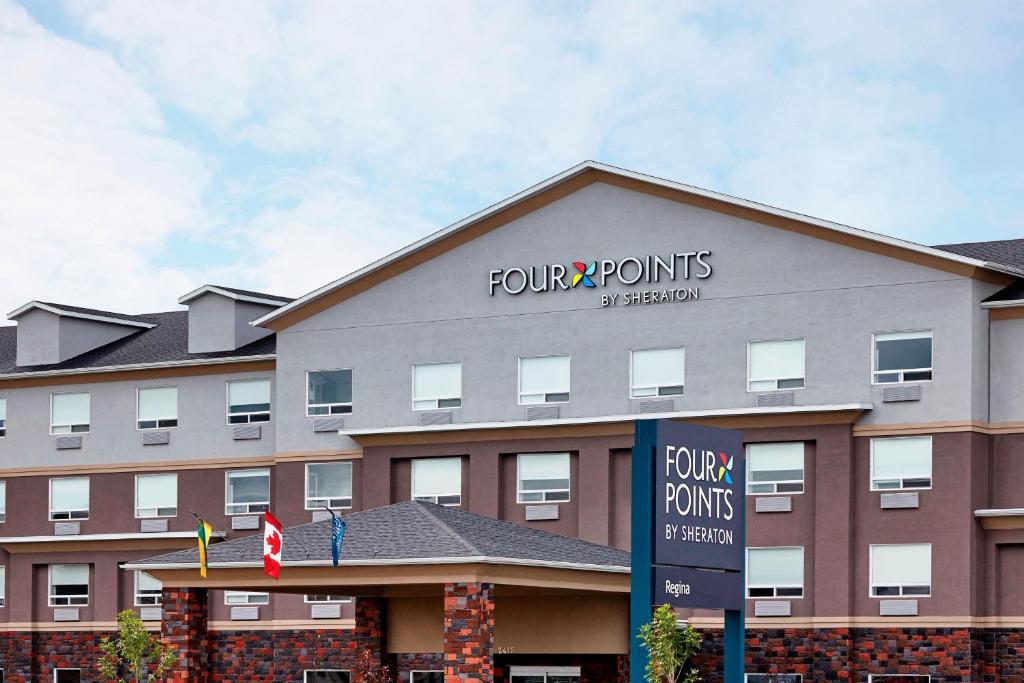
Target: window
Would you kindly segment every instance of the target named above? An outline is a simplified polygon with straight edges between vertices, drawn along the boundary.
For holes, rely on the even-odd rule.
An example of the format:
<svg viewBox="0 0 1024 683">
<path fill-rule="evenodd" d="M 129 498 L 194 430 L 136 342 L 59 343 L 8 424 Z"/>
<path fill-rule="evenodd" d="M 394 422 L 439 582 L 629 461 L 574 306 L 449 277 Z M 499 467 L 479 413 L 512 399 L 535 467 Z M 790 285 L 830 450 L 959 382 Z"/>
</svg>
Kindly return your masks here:
<svg viewBox="0 0 1024 683">
<path fill-rule="evenodd" d="M 0 607 L 6 606 L 6 567 L 1 565 L 0 566 Z M 0 683 L 2 683 L 2 677 L 0 677 Z"/>
<path fill-rule="evenodd" d="M 135 517 L 140 518 L 163 517 L 173 517 L 177 515 L 177 473 L 163 473 L 159 474 L 136 475 Z"/>
<path fill-rule="evenodd" d="M 872 597 L 929 596 L 931 587 L 931 544 L 893 544 L 891 545 L 870 545 L 870 576 Z"/>
<path fill-rule="evenodd" d="M 234 381 L 228 382 L 228 424 L 243 424 L 270 421 L 271 397 L 271 383 L 269 379 L 258 379 L 254 380 Z"/>
<path fill-rule="evenodd" d="M 684 391 L 685 361 L 685 352 L 683 347 L 672 348 L 637 350 L 631 351 L 631 375 L 630 398 L 683 395 Z"/>
<path fill-rule="evenodd" d="M 89 601 L 89 564 L 56 564 L 49 566 L 49 606 L 87 606 Z"/>
<path fill-rule="evenodd" d="M 510 683 L 579 683 L 581 679 L 581 667 L 577 666 L 510 666 Z"/>
<path fill-rule="evenodd" d="M 325 371 L 312 371 L 307 374 L 308 387 L 307 404 L 307 416 L 315 416 L 339 414 L 348 414 L 352 412 L 352 387 L 353 373 L 351 369 L 340 369 Z"/>
<path fill-rule="evenodd" d="M 412 671 L 411 674 L 410 683 L 444 683 L 444 675 L 443 671 Z"/>
<path fill-rule="evenodd" d="M 311 463 L 306 465 L 306 501 L 305 506 L 306 510 L 320 509 L 326 507 L 333 509 L 346 509 L 352 507 L 352 474 L 353 466 L 351 462 L 337 462 L 333 463 Z"/>
<path fill-rule="evenodd" d="M 412 463 L 412 499 L 436 503 L 441 505 L 454 506 L 461 504 L 461 493 L 462 465 L 461 458 L 454 457 L 450 458 L 436 458 L 414 459 Z"/>
<path fill-rule="evenodd" d="M 325 594 L 306 594 L 304 597 L 304 603 L 348 603 L 353 600 L 350 596 L 333 595 Z"/>
<path fill-rule="evenodd" d="M 879 334 L 874 335 L 873 366 L 873 383 L 893 383 L 919 381 L 930 381 L 932 377 L 932 331 L 919 331 Z"/>
<path fill-rule="evenodd" d="M 240 605 L 269 605 L 270 598 L 269 593 L 261 592 L 233 591 L 227 590 L 224 591 L 225 605 L 235 606 Z"/>
<path fill-rule="evenodd" d="M 54 683 L 81 683 L 81 670 L 77 669 L 56 669 L 54 672 Z"/>
<path fill-rule="evenodd" d="M 135 571 L 135 593 L 134 602 L 135 606 L 160 606 L 162 602 L 162 583 L 146 573 L 141 571 Z"/>
<path fill-rule="evenodd" d="M 137 428 L 141 430 L 176 427 L 178 423 L 177 387 L 138 388 L 137 409 Z"/>
<path fill-rule="evenodd" d="M 460 362 L 449 362 L 445 363 L 421 364 L 413 365 L 413 410 L 426 410 L 462 407 L 462 393 L 461 380 L 462 368 Z"/>
<path fill-rule="evenodd" d="M 350 672 L 343 670 L 306 670 L 304 673 L 304 683 L 351 683 Z"/>
<path fill-rule="evenodd" d="M 90 425 L 90 393 L 67 393 L 65 394 L 51 394 L 51 434 L 88 433 Z"/>
<path fill-rule="evenodd" d="M 803 598 L 804 560 L 804 547 L 747 548 L 747 598 Z"/>
<path fill-rule="evenodd" d="M 795 493 L 804 493 L 804 442 L 795 443 L 779 443 L 751 444 L 747 446 L 747 495 Z"/>
<path fill-rule="evenodd" d="M 519 359 L 519 405 L 568 402 L 570 398 L 570 356 L 546 356 Z"/>
<path fill-rule="evenodd" d="M 932 436 L 914 436 L 912 437 L 878 438 L 871 440 L 871 490 L 930 489 L 932 482 Z"/>
<path fill-rule="evenodd" d="M 266 512 L 269 508 L 270 500 L 270 471 L 266 469 L 250 470 L 231 471 L 226 474 L 226 514 L 230 515 Z"/>
<path fill-rule="evenodd" d="M 789 339 L 788 340 L 754 341 L 748 343 L 748 391 L 753 392 L 803 388 L 805 376 L 805 339 Z"/>
<path fill-rule="evenodd" d="M 565 502 L 570 500 L 570 457 L 568 453 L 550 453 L 546 454 L 519 454 L 517 461 L 517 502 L 522 503 L 545 502 Z"/>
<path fill-rule="evenodd" d="M 6 522 L 6 481 L 0 481 L 0 523 Z"/>
<path fill-rule="evenodd" d="M 880 675 L 869 675 L 868 679 L 869 683 L 929 683 L 931 680 L 930 675 L 924 674 L 884 674 Z"/>
<path fill-rule="evenodd" d="M 60 478 L 50 479 L 50 520 L 83 520 L 89 518 L 89 477 L 74 477 L 72 478 Z"/>
<path fill-rule="evenodd" d="M 749 673 L 745 675 L 745 683 L 802 683 L 802 674 L 794 674 L 774 673 L 770 674 L 758 673 Z"/>
<path fill-rule="evenodd" d="M 6 407 L 7 399 L 4 397 L 0 397 L 0 437 L 6 436 Z M 0 679 L 0 683 L 2 683 L 2 679 Z"/>
</svg>

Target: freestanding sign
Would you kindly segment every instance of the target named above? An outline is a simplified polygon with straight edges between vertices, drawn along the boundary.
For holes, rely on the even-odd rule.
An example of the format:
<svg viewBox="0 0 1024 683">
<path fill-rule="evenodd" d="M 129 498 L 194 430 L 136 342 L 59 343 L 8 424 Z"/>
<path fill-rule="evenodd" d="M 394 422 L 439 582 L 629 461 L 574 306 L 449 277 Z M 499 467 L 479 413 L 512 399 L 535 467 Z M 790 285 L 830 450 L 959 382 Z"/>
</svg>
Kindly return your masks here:
<svg viewBox="0 0 1024 683">
<path fill-rule="evenodd" d="M 745 524 L 745 461 L 741 434 L 735 431 L 664 420 L 637 420 L 632 462 L 631 682 L 642 683 L 648 657 L 636 637 L 641 626 L 650 620 L 652 605 L 669 603 L 675 607 L 725 609 L 725 683 L 743 683 Z"/>
</svg>

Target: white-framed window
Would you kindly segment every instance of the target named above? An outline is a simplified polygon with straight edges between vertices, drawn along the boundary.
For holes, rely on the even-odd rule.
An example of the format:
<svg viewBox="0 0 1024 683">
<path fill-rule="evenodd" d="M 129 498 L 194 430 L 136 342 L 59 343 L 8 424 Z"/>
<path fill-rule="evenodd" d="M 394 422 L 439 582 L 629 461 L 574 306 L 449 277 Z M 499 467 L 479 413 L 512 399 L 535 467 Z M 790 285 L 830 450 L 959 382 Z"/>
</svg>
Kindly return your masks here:
<svg viewBox="0 0 1024 683">
<path fill-rule="evenodd" d="M 444 362 L 438 363 L 413 364 L 413 410 L 425 410 L 455 408 L 462 407 L 462 362 Z"/>
<path fill-rule="evenodd" d="M 173 517 L 177 516 L 177 473 L 159 473 L 155 474 L 136 474 L 135 501 L 135 518 Z"/>
<path fill-rule="evenodd" d="M 566 355 L 519 358 L 519 405 L 551 403 L 564 403 L 570 401 L 570 356 Z"/>
<path fill-rule="evenodd" d="M 81 669 L 74 669 L 62 668 L 54 670 L 54 683 L 81 683 Z"/>
<path fill-rule="evenodd" d="M 345 670 L 323 669 L 305 670 L 304 675 L 304 683 L 351 683 L 351 675 L 349 671 Z"/>
<path fill-rule="evenodd" d="M 552 502 L 566 502 L 570 500 L 571 461 L 569 453 L 539 453 L 535 454 L 518 454 L 517 459 L 517 503 Z"/>
<path fill-rule="evenodd" d="M 886 683 L 930 683 L 931 679 L 929 674 L 871 674 L 868 679 L 869 683 L 883 682 Z"/>
<path fill-rule="evenodd" d="M 6 606 L 6 567 L 0 564 L 0 607 Z M 0 683 L 2 683 L 2 678 L 0 678 Z"/>
<path fill-rule="evenodd" d="M 89 518 L 89 477 L 84 477 L 50 478 L 49 494 L 50 498 L 49 504 L 50 516 L 51 521 L 70 520 L 84 520 Z"/>
<path fill-rule="evenodd" d="M 227 424 L 242 424 L 268 422 L 271 418 L 271 379 L 238 380 L 227 382 Z"/>
<path fill-rule="evenodd" d="M 336 369 L 330 370 L 311 371 L 307 372 L 307 405 L 306 412 L 307 416 L 317 416 L 352 413 L 353 407 L 353 369 Z"/>
<path fill-rule="evenodd" d="M 304 594 L 304 603 L 311 604 L 340 604 L 352 602 L 352 598 L 348 596 L 325 594 Z"/>
<path fill-rule="evenodd" d="M 88 433 L 90 429 L 90 393 L 85 391 L 80 393 L 57 393 L 51 394 L 51 413 L 50 434 Z"/>
<path fill-rule="evenodd" d="M 138 607 L 147 606 L 160 606 L 162 602 L 162 583 L 143 571 L 134 571 L 134 577 L 135 586 L 134 593 L 134 605 Z"/>
<path fill-rule="evenodd" d="M 270 594 L 265 592 L 256 592 L 242 591 L 224 590 L 224 601 L 225 605 L 233 606 L 246 605 L 269 605 L 270 599 Z"/>
<path fill-rule="evenodd" d="M 446 457 L 444 458 L 422 458 L 412 460 L 412 499 L 430 502 L 448 506 L 456 506 L 461 504 L 462 469 L 462 461 L 460 457 Z"/>
<path fill-rule="evenodd" d="M 871 490 L 878 491 L 930 489 L 932 484 L 932 436 L 919 436 L 876 438 L 871 439 Z"/>
<path fill-rule="evenodd" d="M 0 397 L 0 438 L 5 437 L 6 435 L 6 417 L 7 401 L 6 397 Z"/>
<path fill-rule="evenodd" d="M 0 481 L 0 523 L 6 522 L 6 481 Z"/>
<path fill-rule="evenodd" d="M 270 501 L 270 469 L 265 469 L 227 471 L 226 476 L 226 483 L 225 510 L 227 515 L 251 514 L 265 512 L 269 509 Z"/>
<path fill-rule="evenodd" d="M 329 463 L 308 463 L 305 468 L 306 476 L 305 503 L 305 509 L 309 510 L 320 509 L 327 507 L 331 509 L 347 509 L 352 507 L 352 480 L 353 464 L 349 462 L 331 462 Z"/>
<path fill-rule="evenodd" d="M 630 397 L 634 399 L 661 396 L 675 396 L 684 394 L 685 372 L 685 349 L 681 347 L 634 350 L 630 351 Z"/>
<path fill-rule="evenodd" d="M 435 671 L 415 670 L 411 672 L 410 683 L 444 683 L 444 671 Z"/>
<path fill-rule="evenodd" d="M 875 597 L 928 597 L 931 593 L 931 544 L 920 543 L 918 544 L 879 544 L 869 546 L 870 564 L 870 596 Z"/>
<path fill-rule="evenodd" d="M 804 455 L 805 447 L 803 442 L 773 443 L 751 444 L 747 445 L 747 495 L 774 494 L 799 494 L 804 492 Z"/>
<path fill-rule="evenodd" d="M 48 567 L 49 606 L 53 607 L 68 606 L 87 606 L 89 602 L 89 564 L 53 564 Z"/>
<path fill-rule="evenodd" d="M 872 382 L 877 384 L 928 381 L 933 379 L 933 361 L 932 357 L 933 335 L 932 331 L 918 331 L 873 334 L 873 369 Z"/>
<path fill-rule="evenodd" d="M 524 666 L 512 665 L 510 669 L 510 683 L 580 683 L 581 677 L 581 667 L 577 666 Z"/>
<path fill-rule="evenodd" d="M 178 390 L 174 385 L 167 387 L 140 387 L 137 391 L 137 429 L 141 430 L 170 428 L 178 426 Z"/>
<path fill-rule="evenodd" d="M 804 578 L 804 548 L 799 546 L 790 547 L 771 547 L 747 548 L 747 598 L 802 598 Z"/>
<path fill-rule="evenodd" d="M 803 679 L 801 674 L 777 673 L 765 674 L 767 673 L 747 673 L 745 676 L 745 683 L 802 683 Z"/>
<path fill-rule="evenodd" d="M 755 392 L 803 388 L 805 384 L 805 339 L 793 339 L 753 341 L 748 343 L 748 391 Z"/>
</svg>

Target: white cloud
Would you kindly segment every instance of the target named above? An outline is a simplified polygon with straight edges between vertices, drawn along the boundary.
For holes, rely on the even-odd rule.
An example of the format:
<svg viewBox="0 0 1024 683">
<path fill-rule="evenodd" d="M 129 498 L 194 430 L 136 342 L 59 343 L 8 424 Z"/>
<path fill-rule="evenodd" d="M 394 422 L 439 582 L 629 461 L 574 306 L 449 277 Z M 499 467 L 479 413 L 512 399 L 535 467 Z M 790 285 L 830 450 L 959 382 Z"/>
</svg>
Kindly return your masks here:
<svg viewBox="0 0 1024 683">
<path fill-rule="evenodd" d="M 3 95 L 0 117 L 0 232 L 3 236 L 4 312 L 32 299 L 56 299 L 81 304 L 137 310 L 152 306 L 156 294 L 164 295 L 169 288 L 187 292 L 188 277 L 150 262 L 170 233 L 197 220 L 206 171 L 200 157 L 165 135 L 158 104 L 108 55 L 47 33 L 21 9 L 0 1 L 0 91 Z"/>
<path fill-rule="evenodd" d="M 44 239 L 20 238 L 21 251 L 42 274 L 21 273 L 33 291 L 80 291 L 91 300 L 160 307 L 202 281 L 219 281 L 295 294 L 333 279 L 392 249 L 588 157 L 927 243 L 945 240 L 967 221 L 979 239 L 1022 227 L 1011 182 L 985 183 L 997 195 L 978 197 L 980 161 L 951 143 L 980 114 L 993 129 L 1016 130 L 1009 107 L 964 111 L 981 80 L 1017 79 L 1022 65 L 1021 19 L 1014 3 L 948 4 L 921 1 L 763 4 L 598 2 L 555 6 L 543 3 L 254 1 L 143 3 L 126 0 L 67 0 L 67 14 L 85 44 L 58 39 L 12 8 L 5 8 L 6 57 L 32 66 L 1 75 L 3 91 L 16 105 L 0 112 L 0 140 L 25 164 L 0 175 L 8 202 L 0 210 L 3 230 L 29 225 L 50 231 Z M 202 269 L 181 256 L 161 272 L 155 263 L 166 240 L 185 233 L 225 256 Z M 146 279 L 146 285 L 125 293 L 118 277 L 95 274 L 95 261 Z M 983 171 L 996 178 L 1020 156 L 1005 152 L 1020 139 L 1000 142 L 1000 164 Z M 94 264 L 56 256 L 68 241 Z M 173 134 L 164 126 L 165 111 L 175 114 Z"/>
</svg>

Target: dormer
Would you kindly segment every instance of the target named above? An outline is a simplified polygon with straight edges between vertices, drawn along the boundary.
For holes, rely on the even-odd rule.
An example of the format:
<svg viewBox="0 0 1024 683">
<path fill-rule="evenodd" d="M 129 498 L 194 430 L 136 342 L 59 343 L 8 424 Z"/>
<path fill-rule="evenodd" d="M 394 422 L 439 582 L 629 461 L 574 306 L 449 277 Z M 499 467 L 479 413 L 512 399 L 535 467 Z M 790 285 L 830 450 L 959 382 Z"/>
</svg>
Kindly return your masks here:
<svg viewBox="0 0 1024 683">
<path fill-rule="evenodd" d="M 54 365 L 145 329 L 156 327 L 156 323 L 144 316 L 134 316 L 45 302 L 33 301 L 9 313 L 8 319 L 17 321 L 16 362 L 18 366 Z"/>
<path fill-rule="evenodd" d="M 232 351 L 271 334 L 271 330 L 253 326 L 249 323 L 292 301 L 290 298 L 245 290 L 213 285 L 205 285 L 179 298 L 178 303 L 188 306 L 188 353 L 206 353 Z"/>
</svg>

